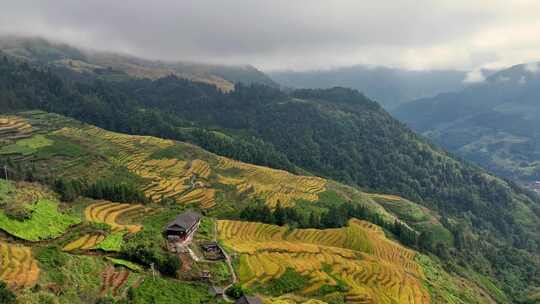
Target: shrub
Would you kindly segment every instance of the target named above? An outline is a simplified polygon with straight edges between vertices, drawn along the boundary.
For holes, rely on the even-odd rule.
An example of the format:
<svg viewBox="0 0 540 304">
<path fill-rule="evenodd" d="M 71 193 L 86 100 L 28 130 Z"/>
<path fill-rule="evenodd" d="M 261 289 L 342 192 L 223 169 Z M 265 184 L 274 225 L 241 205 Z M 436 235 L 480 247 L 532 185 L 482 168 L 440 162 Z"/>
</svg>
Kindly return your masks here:
<svg viewBox="0 0 540 304">
<path fill-rule="evenodd" d="M 171 276 L 176 276 L 177 271 L 179 270 L 181 265 L 179 260 L 178 257 L 173 254 L 169 253 L 165 253 L 165 254 L 164 258 L 160 261 L 159 260 L 158 267 L 159 271 L 163 274 Z"/>
<path fill-rule="evenodd" d="M 225 292 L 227 296 L 232 297 L 230 298 L 238 299 L 244 295 L 244 291 L 241 285 L 236 283 L 232 285 L 225 291 Z"/>
<path fill-rule="evenodd" d="M 28 220 L 30 219 L 32 215 L 32 211 L 28 209 L 24 208 L 12 208 L 14 209 L 9 208 L 5 208 L 5 213 L 7 217 L 13 220 L 19 221 L 23 221 Z"/>
<path fill-rule="evenodd" d="M 156 240 L 156 235 L 148 231 L 142 231 L 135 234 L 124 243 L 121 250 L 121 256 L 125 259 L 144 265 L 148 267 L 153 264 L 163 275 L 175 276 L 181 265 L 179 259 L 174 255 L 164 251 Z M 157 236 L 158 240 L 161 236 Z"/>
<path fill-rule="evenodd" d="M 15 303 L 16 301 L 16 297 L 14 293 L 10 290 L 8 289 L 6 284 L 4 282 L 0 281 L 0 303 L 7 304 Z"/>
<path fill-rule="evenodd" d="M 67 260 L 65 254 L 61 252 L 54 246 L 51 246 L 39 249 L 36 254 L 36 259 L 42 264 L 47 266 L 51 268 L 57 268 L 61 267 L 65 264 Z"/>
</svg>

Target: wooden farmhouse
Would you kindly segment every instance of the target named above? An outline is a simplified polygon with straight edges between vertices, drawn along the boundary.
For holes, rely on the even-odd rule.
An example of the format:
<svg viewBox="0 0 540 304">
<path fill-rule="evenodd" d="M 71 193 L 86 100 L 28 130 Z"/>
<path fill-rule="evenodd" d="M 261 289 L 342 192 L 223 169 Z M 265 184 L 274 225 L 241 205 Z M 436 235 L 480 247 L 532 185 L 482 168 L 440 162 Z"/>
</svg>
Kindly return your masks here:
<svg viewBox="0 0 540 304">
<path fill-rule="evenodd" d="M 192 211 L 188 211 L 178 215 L 174 220 L 167 224 L 163 232 L 166 238 L 170 241 L 183 241 L 189 238 L 195 232 L 199 225 L 201 220 L 201 216 L 199 213 Z"/>
</svg>

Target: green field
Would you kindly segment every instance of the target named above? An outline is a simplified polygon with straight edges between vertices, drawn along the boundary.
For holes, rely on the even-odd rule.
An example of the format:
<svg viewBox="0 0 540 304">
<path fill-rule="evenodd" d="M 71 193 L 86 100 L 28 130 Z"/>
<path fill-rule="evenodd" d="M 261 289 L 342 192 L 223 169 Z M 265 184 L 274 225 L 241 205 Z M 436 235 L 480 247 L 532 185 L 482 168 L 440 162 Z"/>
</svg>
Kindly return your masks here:
<svg viewBox="0 0 540 304">
<path fill-rule="evenodd" d="M 0 210 L 0 228 L 12 235 L 25 240 L 32 241 L 37 241 L 55 238 L 66 232 L 70 226 L 80 223 L 81 219 L 65 214 L 58 212 L 58 203 L 54 201 L 46 199 L 41 199 L 34 205 L 28 205 L 27 207 L 31 212 L 31 218 L 24 221 L 19 221 L 11 219 L 7 216 L 3 210 Z"/>
<path fill-rule="evenodd" d="M 101 242 L 92 249 L 100 249 L 104 251 L 111 252 L 119 252 L 121 249 L 123 242 L 123 238 L 126 232 L 123 231 L 110 234 Z"/>
<path fill-rule="evenodd" d="M 29 155 L 35 153 L 38 149 L 53 145 L 53 141 L 47 138 L 42 135 L 35 135 L 30 138 L 20 140 L 13 144 L 4 147 L 0 150 L 0 154 L 16 154 Z"/>
<path fill-rule="evenodd" d="M 106 257 L 106 259 L 116 265 L 124 266 L 134 271 L 141 271 L 144 269 L 139 265 L 126 260 L 109 257 Z"/>
</svg>

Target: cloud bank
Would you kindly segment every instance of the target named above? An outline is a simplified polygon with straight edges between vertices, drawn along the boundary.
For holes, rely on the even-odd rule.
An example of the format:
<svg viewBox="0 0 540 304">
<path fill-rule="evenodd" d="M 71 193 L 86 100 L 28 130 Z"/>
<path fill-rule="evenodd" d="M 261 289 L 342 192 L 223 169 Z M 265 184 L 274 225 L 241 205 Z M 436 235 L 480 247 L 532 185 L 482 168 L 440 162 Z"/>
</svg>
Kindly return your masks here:
<svg viewBox="0 0 540 304">
<path fill-rule="evenodd" d="M 200 61 L 230 64 L 250 63 L 262 69 L 317 69 L 358 64 L 381 65 L 413 69 L 477 69 L 481 67 L 496 67 L 540 59 L 540 40 L 536 38 L 540 29 L 540 2 L 535 0 L 467 0 L 442 0 L 438 1 L 416 0 L 369 1 L 347 0 L 272 0 L 185 1 L 163 0 L 108 0 L 77 1 L 69 0 L 19 0 L 3 3 L 0 13 L 0 34 L 11 34 L 39 36 L 93 49 L 123 52 L 156 59 Z"/>
</svg>

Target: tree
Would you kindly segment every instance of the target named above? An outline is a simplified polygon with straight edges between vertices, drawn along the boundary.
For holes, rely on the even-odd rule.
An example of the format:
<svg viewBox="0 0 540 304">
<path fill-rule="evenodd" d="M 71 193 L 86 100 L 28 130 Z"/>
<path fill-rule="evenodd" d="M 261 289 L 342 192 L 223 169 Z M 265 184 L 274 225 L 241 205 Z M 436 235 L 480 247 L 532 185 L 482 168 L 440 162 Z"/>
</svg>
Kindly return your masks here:
<svg viewBox="0 0 540 304">
<path fill-rule="evenodd" d="M 178 270 L 180 269 L 181 265 L 179 258 L 175 255 L 169 253 L 165 253 L 165 257 L 162 259 L 158 265 L 158 269 L 162 274 L 170 276 L 176 276 Z"/>
<path fill-rule="evenodd" d="M 12 291 L 8 289 L 6 284 L 4 282 L 0 281 L 0 303 L 4 304 L 8 304 L 15 303 L 16 301 L 16 296 Z"/>
<path fill-rule="evenodd" d="M 237 283 L 236 283 L 232 285 L 225 291 L 225 292 L 227 296 L 232 297 L 230 298 L 238 299 L 244 295 L 244 291 L 241 285 Z"/>
<path fill-rule="evenodd" d="M 57 193 L 61 195 L 61 200 L 67 202 L 71 202 L 77 198 L 80 193 L 77 193 L 72 182 L 67 181 L 62 178 L 55 180 L 54 188 Z"/>
<path fill-rule="evenodd" d="M 282 226 L 287 223 L 287 220 L 286 215 L 282 207 L 281 206 L 281 201 L 280 203 L 279 199 L 276 207 L 273 213 L 274 217 L 274 220 L 277 225 Z"/>
</svg>

